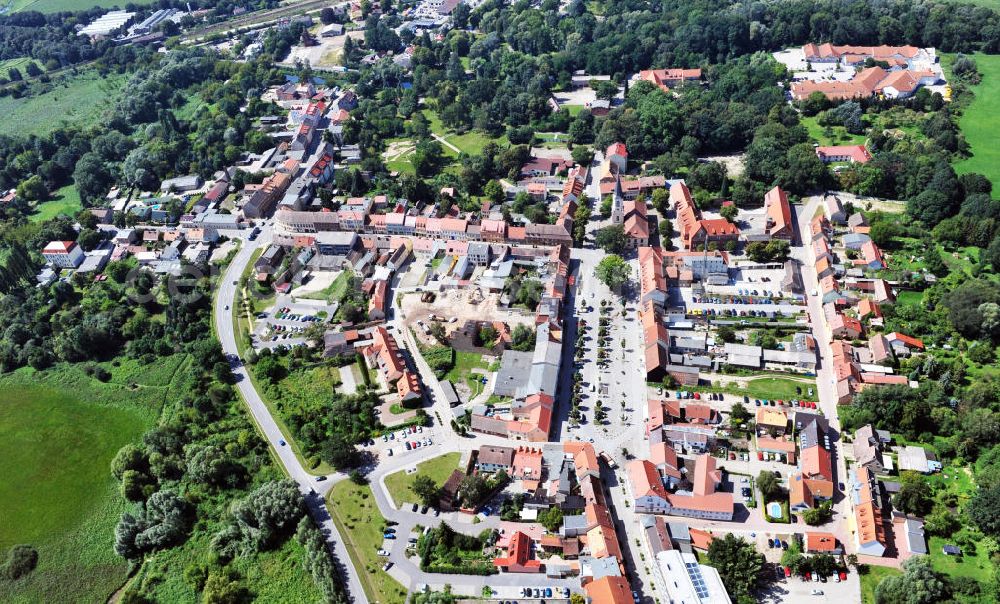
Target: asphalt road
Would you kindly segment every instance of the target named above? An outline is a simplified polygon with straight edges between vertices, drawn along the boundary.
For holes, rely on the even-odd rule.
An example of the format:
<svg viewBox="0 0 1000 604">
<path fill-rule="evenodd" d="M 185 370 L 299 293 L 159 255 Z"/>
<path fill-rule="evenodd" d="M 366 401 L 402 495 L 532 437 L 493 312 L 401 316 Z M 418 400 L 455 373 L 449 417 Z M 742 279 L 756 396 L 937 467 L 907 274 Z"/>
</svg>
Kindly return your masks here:
<svg viewBox="0 0 1000 604">
<path fill-rule="evenodd" d="M 256 390 L 239 355 L 232 320 L 232 313 L 237 311 L 234 307 L 238 281 L 254 252 L 271 241 L 271 226 L 266 225 L 255 241 L 244 240 L 243 245 L 222 276 L 214 305 L 213 318 L 217 334 L 224 352 L 230 360 L 230 365 L 241 395 L 256 423 L 290 477 L 298 483 L 300 490 L 306 498 L 310 513 L 324 535 L 345 579 L 345 586 L 352 601 L 366 604 L 368 600 L 365 594 L 357 572 L 338 532 L 324 504 L 323 495 L 330 487 L 333 481 L 318 482 L 301 464 L 290 447 L 278 444 L 285 438 Z"/>
</svg>

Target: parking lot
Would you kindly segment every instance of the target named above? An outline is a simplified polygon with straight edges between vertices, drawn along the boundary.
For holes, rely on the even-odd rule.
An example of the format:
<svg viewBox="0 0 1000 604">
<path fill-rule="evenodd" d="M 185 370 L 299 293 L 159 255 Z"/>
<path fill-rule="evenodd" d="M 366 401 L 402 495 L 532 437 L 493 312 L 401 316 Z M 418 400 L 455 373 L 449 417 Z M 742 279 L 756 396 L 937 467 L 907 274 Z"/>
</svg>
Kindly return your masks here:
<svg viewBox="0 0 1000 604">
<path fill-rule="evenodd" d="M 412 426 L 395 432 L 384 434 L 381 438 L 376 440 L 376 447 L 387 456 L 391 456 L 417 450 L 423 447 L 427 447 L 434 444 L 433 438 L 429 435 L 424 435 L 424 428 L 421 426 Z M 379 442 L 384 443 L 384 446 L 378 446 Z"/>
<path fill-rule="evenodd" d="M 296 302 L 289 296 L 278 296 L 274 305 L 256 316 L 255 328 L 253 333 L 255 348 L 260 349 L 281 346 L 291 347 L 305 343 L 304 332 L 310 325 L 326 323 L 336 311 L 336 305 L 329 305 L 318 301 Z"/>
</svg>

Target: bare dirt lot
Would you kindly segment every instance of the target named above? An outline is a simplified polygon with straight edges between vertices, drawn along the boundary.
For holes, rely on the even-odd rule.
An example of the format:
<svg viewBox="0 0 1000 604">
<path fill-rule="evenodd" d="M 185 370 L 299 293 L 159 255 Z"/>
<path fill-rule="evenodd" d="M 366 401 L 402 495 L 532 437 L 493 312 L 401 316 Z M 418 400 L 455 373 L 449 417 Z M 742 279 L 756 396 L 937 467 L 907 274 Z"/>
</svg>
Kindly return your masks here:
<svg viewBox="0 0 1000 604">
<path fill-rule="evenodd" d="M 432 345 L 436 342 L 416 325 L 417 320 L 426 323 L 430 322 L 432 314 L 446 321 L 456 320 L 445 324 L 449 334 L 469 321 L 502 321 L 512 328 L 518 324 L 533 325 L 533 316 L 524 313 L 519 309 L 509 309 L 499 306 L 499 294 L 478 295 L 478 289 L 450 290 L 437 293 L 436 299 L 430 303 L 421 302 L 420 294 L 410 293 L 402 297 L 401 307 L 407 325 L 413 327 L 413 331 L 423 344 Z"/>
<path fill-rule="evenodd" d="M 307 62 L 314 68 L 329 68 L 342 65 L 341 55 L 347 37 L 357 40 L 365 38 L 363 30 L 348 31 L 345 35 L 329 38 L 319 38 L 317 46 L 306 47 L 299 45 L 293 46 L 287 58 L 281 65 L 292 66 L 298 61 Z"/>
</svg>

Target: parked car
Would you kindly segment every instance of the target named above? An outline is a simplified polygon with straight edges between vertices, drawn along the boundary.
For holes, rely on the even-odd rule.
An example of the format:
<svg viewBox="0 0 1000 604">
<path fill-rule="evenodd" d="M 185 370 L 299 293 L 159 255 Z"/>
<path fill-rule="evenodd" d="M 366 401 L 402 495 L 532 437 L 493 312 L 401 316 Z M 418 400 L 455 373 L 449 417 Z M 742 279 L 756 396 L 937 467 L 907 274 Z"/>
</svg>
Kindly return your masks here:
<svg viewBox="0 0 1000 604">
<path fill-rule="evenodd" d="M 387 557 L 389 556 L 389 552 L 383 549 L 379 549 L 377 552 L 378 557 L 379 556 Z"/>
</svg>

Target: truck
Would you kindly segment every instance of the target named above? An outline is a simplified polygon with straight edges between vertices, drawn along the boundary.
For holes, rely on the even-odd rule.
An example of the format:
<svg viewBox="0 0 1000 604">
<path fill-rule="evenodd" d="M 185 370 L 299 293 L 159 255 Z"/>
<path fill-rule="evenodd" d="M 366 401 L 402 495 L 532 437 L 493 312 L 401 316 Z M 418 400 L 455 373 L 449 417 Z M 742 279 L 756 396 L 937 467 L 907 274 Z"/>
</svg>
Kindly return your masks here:
<svg viewBox="0 0 1000 604">
<path fill-rule="evenodd" d="M 617 464 L 611 456 L 606 452 L 601 452 L 599 455 L 600 459 L 604 461 L 608 466 L 609 468 L 613 469 L 617 469 Z"/>
</svg>

